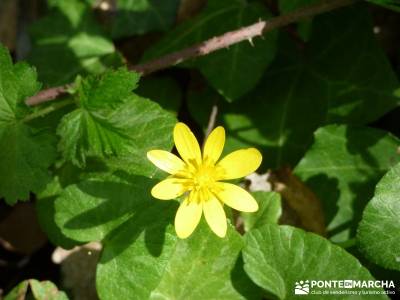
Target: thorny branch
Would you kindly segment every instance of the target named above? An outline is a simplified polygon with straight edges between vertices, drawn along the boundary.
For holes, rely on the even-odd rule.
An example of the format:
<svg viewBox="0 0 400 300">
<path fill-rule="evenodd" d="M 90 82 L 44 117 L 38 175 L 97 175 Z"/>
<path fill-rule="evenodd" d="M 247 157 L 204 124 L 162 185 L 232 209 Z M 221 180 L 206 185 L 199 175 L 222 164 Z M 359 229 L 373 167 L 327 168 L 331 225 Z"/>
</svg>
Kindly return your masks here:
<svg viewBox="0 0 400 300">
<path fill-rule="evenodd" d="M 349 5 L 354 3 L 358 0 L 324 0 L 321 2 L 289 13 L 284 15 L 278 16 L 266 21 L 261 20 L 253 24 L 224 34 L 207 40 L 184 49 L 161 57 L 149 62 L 132 66 L 129 69 L 145 75 L 173 66 L 192 58 L 203 56 L 218 50 L 223 49 L 246 40 L 252 42 L 253 38 L 262 36 L 267 33 L 277 28 L 289 25 L 302 19 L 307 18 Z M 55 99 L 61 95 L 66 94 L 70 85 L 66 85 L 43 90 L 34 96 L 27 99 L 26 104 L 32 106 L 40 104 Z"/>
</svg>

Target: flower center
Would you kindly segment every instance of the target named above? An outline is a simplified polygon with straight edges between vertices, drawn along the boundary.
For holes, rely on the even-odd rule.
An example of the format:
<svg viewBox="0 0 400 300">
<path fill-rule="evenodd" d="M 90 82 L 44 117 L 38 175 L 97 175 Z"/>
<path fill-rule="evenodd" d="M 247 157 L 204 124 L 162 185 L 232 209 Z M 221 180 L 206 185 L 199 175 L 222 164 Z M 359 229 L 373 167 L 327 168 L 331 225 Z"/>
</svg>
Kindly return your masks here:
<svg viewBox="0 0 400 300">
<path fill-rule="evenodd" d="M 213 166 L 205 166 L 203 165 L 198 168 L 196 173 L 194 174 L 193 179 L 194 189 L 198 190 L 204 188 L 210 188 L 214 185 L 215 181 L 215 171 Z"/>
</svg>

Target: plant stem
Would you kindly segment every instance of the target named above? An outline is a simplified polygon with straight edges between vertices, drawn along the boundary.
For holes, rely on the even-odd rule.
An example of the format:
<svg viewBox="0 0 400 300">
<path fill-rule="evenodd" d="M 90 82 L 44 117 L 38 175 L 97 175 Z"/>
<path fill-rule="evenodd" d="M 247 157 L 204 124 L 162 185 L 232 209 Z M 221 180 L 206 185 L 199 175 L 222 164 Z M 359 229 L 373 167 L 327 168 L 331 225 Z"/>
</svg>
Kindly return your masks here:
<svg viewBox="0 0 400 300">
<path fill-rule="evenodd" d="M 63 95 L 68 93 L 68 89 L 72 87 L 72 84 L 67 84 L 65 85 L 59 86 L 47 89 L 41 91 L 37 94 L 27 99 L 25 103 L 29 106 L 33 106 L 38 105 L 45 102 L 51 101 Z"/>
<path fill-rule="evenodd" d="M 74 103 L 74 99 L 70 98 L 60 101 L 59 101 L 44 108 L 34 112 L 26 116 L 23 120 L 23 122 L 28 122 L 40 117 L 43 117 L 50 113 L 69 105 Z"/>
<path fill-rule="evenodd" d="M 284 15 L 279 16 L 266 20 L 261 20 L 253 24 L 224 34 L 207 40 L 184 49 L 161 57 L 149 62 L 132 66 L 129 69 L 145 75 L 173 66 L 192 58 L 203 56 L 218 50 L 223 49 L 238 43 L 245 41 L 252 41 L 253 38 L 262 36 L 267 33 L 275 29 L 286 26 L 292 23 L 346 6 L 351 5 L 359 0 L 323 0 L 315 5 L 311 5 Z M 41 91 L 36 95 L 27 99 L 26 104 L 31 106 L 53 100 L 59 96 L 66 93 L 70 85 L 65 85 Z"/>
<path fill-rule="evenodd" d="M 212 131 L 214 129 L 218 113 L 218 106 L 215 104 L 214 104 L 211 111 L 207 128 L 205 137 L 207 138 Z"/>
<path fill-rule="evenodd" d="M 251 25 L 232 31 L 226 33 L 220 36 L 215 37 L 179 51 L 167 55 L 149 62 L 131 67 L 131 69 L 145 75 L 180 63 L 189 59 L 206 55 L 218 50 L 226 48 L 243 41 L 247 41 L 251 42 L 253 38 L 260 37 L 273 30 L 280 27 L 286 26 L 299 20 L 330 11 L 353 3 L 357 0 L 324 0 L 314 5 L 308 6 L 290 13 L 267 20 L 261 20 Z"/>
</svg>

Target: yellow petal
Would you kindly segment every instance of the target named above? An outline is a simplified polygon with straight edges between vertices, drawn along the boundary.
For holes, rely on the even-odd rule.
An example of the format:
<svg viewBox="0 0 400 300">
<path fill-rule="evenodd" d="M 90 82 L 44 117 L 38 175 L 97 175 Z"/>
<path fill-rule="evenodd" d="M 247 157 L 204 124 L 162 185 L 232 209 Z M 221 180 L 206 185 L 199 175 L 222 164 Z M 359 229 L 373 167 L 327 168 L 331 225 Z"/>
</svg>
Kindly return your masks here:
<svg viewBox="0 0 400 300">
<path fill-rule="evenodd" d="M 167 151 L 161 150 L 152 150 L 147 152 L 147 158 L 155 165 L 160 169 L 170 174 L 175 174 L 185 169 L 185 164 L 180 158 L 173 154 Z"/>
<path fill-rule="evenodd" d="M 185 185 L 186 179 L 168 178 L 156 184 L 153 188 L 152 187 L 151 193 L 153 197 L 162 200 L 167 200 L 174 199 L 182 195 L 187 190 L 187 186 Z"/>
<path fill-rule="evenodd" d="M 229 183 L 217 182 L 217 190 L 216 195 L 218 199 L 227 205 L 239 211 L 248 212 L 254 212 L 258 210 L 258 204 L 251 194 L 242 188 L 233 184 Z"/>
<path fill-rule="evenodd" d="M 223 150 L 224 145 L 225 141 L 225 131 L 223 127 L 219 126 L 212 131 L 205 142 L 203 154 L 203 160 L 208 161 L 214 164 L 217 162 Z"/>
<path fill-rule="evenodd" d="M 262 159 L 262 155 L 257 149 L 253 148 L 248 148 L 235 151 L 229 154 L 222 159 L 217 165 L 219 172 L 218 180 L 226 180 L 244 177 L 254 172 L 260 166 Z"/>
<path fill-rule="evenodd" d="M 221 238 L 225 237 L 227 229 L 227 224 L 225 212 L 222 205 L 219 200 L 212 196 L 212 198 L 207 201 L 203 202 L 203 211 L 207 222 L 214 233 Z"/>
<path fill-rule="evenodd" d="M 194 135 L 191 131 L 188 126 L 183 123 L 176 123 L 174 130 L 174 139 L 175 145 L 180 155 L 184 161 L 193 165 L 196 166 L 200 165 L 201 161 L 201 153 L 199 145 Z"/>
<path fill-rule="evenodd" d="M 179 207 L 175 217 L 175 229 L 178 237 L 184 239 L 191 235 L 197 226 L 201 218 L 202 212 L 202 202 L 196 201 L 189 201 L 189 198 L 186 198 Z"/>
</svg>

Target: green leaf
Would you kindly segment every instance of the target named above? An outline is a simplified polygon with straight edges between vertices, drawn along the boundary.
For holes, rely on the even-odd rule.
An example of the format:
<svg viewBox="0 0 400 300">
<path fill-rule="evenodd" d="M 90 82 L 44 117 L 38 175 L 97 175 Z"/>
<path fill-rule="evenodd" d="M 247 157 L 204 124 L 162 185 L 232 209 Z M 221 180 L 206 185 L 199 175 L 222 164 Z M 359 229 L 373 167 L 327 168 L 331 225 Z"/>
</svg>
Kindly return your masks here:
<svg viewBox="0 0 400 300">
<path fill-rule="evenodd" d="M 132 96 L 132 92 L 137 86 L 139 79 L 139 75 L 134 72 L 130 72 L 124 68 L 121 68 L 115 71 L 109 71 L 99 76 L 90 76 L 84 79 L 79 79 L 76 88 L 81 106 L 87 109 L 101 109 L 112 108 L 121 103 L 127 102 L 128 98 Z"/>
<path fill-rule="evenodd" d="M 25 123 L 24 119 L 31 111 L 24 103 L 26 97 L 33 95 L 40 89 L 40 85 L 36 80 L 36 72 L 26 64 L 20 63 L 13 65 L 7 50 L 0 46 L 0 145 L 1 152 L 0 159 L 0 197 L 4 197 L 8 204 L 14 204 L 18 200 L 27 200 L 31 191 L 38 192 L 45 187 L 46 183 L 50 181 L 48 167 L 53 163 L 56 153 L 54 136 L 50 135 L 47 130 L 40 128 L 34 128 Z"/>
<path fill-rule="evenodd" d="M 246 244 L 243 250 L 244 268 L 247 273 L 255 283 L 279 299 L 298 299 L 294 292 L 296 282 L 309 280 L 311 287 L 306 299 L 343 299 L 343 296 L 333 295 L 318 295 L 313 293 L 323 290 L 312 286 L 311 280 L 375 280 L 368 271 L 352 256 L 340 247 L 332 244 L 327 240 L 315 234 L 288 226 L 279 226 L 270 224 L 250 231 L 245 236 Z M 389 299 L 385 296 L 377 294 L 373 298 L 380 299 Z M 336 290 L 331 287 L 330 291 Z M 373 289 L 382 292 L 382 290 Z"/>
<path fill-rule="evenodd" d="M 55 209 L 55 220 L 64 235 L 74 240 L 82 242 L 96 241 L 100 241 L 104 239 L 117 228 L 143 210 L 148 210 L 155 201 L 150 194 L 151 187 L 157 182 L 142 175 L 130 175 L 124 171 L 116 171 L 116 173 L 96 176 L 90 179 L 84 180 L 80 183 L 68 186 L 55 201 L 54 205 Z"/>
<path fill-rule="evenodd" d="M 137 1 L 123 0 L 118 0 L 115 7 L 116 12 L 112 22 L 111 33 L 113 38 L 119 38 L 131 35 L 142 34 L 152 31 L 159 30 L 166 31 L 173 25 L 176 16 L 180 1 L 178 0 L 171 0 L 167 1 L 163 0 L 141 0 Z"/>
<path fill-rule="evenodd" d="M 49 281 L 39 281 L 34 279 L 30 279 L 21 282 L 10 292 L 5 296 L 4 300 L 20 300 L 26 299 L 45 300 L 49 299 L 56 300 L 68 300 L 67 295 L 63 291 L 59 291 L 57 287 L 53 283 Z M 28 294 L 28 287 L 30 287 L 30 291 L 33 297 L 30 297 L 30 294 Z"/>
<path fill-rule="evenodd" d="M 301 9 L 301 8 L 309 6 L 315 4 L 319 2 L 318 0 L 280 0 L 278 4 L 279 6 L 279 10 L 281 14 L 284 14 Z M 300 36 L 304 41 L 308 41 L 310 37 L 312 30 L 312 18 L 307 19 L 309 20 L 300 21 L 298 24 L 298 32 Z"/>
<path fill-rule="evenodd" d="M 54 299 L 55 300 L 66 300 L 68 299 L 67 295 L 63 292 L 58 290 L 57 288 L 52 282 L 48 281 L 42 281 L 40 282 L 36 280 L 33 279 L 29 280 L 29 281 L 33 295 L 34 295 L 35 299 L 40 300 Z"/>
<path fill-rule="evenodd" d="M 96 21 L 89 5 L 84 0 L 76 0 L 62 1 L 52 1 L 52 6 L 49 14 L 32 25 L 30 29 L 33 42 L 32 51 L 29 57 L 29 61 L 37 67 L 40 80 L 49 86 L 54 86 L 69 83 L 74 79 L 76 75 L 94 74 L 98 74 L 106 71 L 109 67 L 122 65 L 122 60 L 119 54 L 117 54 L 114 46 L 111 40 L 107 38 Z"/>
<path fill-rule="evenodd" d="M 153 205 L 147 207 L 142 209 L 135 218 L 131 218 L 122 229 L 112 235 L 109 241 L 104 245 L 104 249 L 97 268 L 97 289 L 99 296 L 103 299 L 114 299 L 116 294 L 119 298 L 142 299 L 148 299 L 152 290 L 156 287 L 172 253 L 177 238 L 173 230 L 169 224 L 177 207 L 175 201 L 165 202 L 160 202 L 152 199 Z"/>
<path fill-rule="evenodd" d="M 78 94 L 79 108 L 63 117 L 57 131 L 61 138 L 59 148 L 63 153 L 64 160 L 72 161 L 76 166 L 85 167 L 87 157 L 106 158 L 112 156 L 123 156 L 128 154 L 137 157 L 143 160 L 147 151 L 151 148 L 158 148 L 162 145 L 171 144 L 170 138 L 175 119 L 171 114 L 162 110 L 158 105 L 131 92 L 135 88 L 138 79 L 138 75 L 123 69 L 116 71 L 109 71 L 100 77 L 90 77 L 81 81 L 77 86 Z"/>
<path fill-rule="evenodd" d="M 116 294 L 120 298 L 139 299 L 219 299 L 260 299 L 260 292 L 243 273 L 237 263 L 240 252 L 243 245 L 242 239 L 232 227 L 228 228 L 227 238 L 221 239 L 211 232 L 203 221 L 189 239 L 179 240 L 165 218 L 165 214 L 169 214 L 168 220 L 172 221 L 172 216 L 177 206 L 169 206 L 173 209 L 159 211 L 143 211 L 142 216 L 112 238 L 106 245 L 100 260 L 97 271 L 97 283 L 99 295 L 103 299 L 114 299 Z"/>
<path fill-rule="evenodd" d="M 219 102 L 219 120 L 227 130 L 226 150 L 229 152 L 238 148 L 256 147 L 263 152 L 263 165 L 272 168 L 276 168 L 286 164 L 295 165 L 303 155 L 312 140 L 312 133 L 322 125 L 332 123 L 367 124 L 383 115 L 399 104 L 400 98 L 394 96 L 394 92 L 400 85 L 374 35 L 368 12 L 361 7 L 343 9 L 315 18 L 311 40 L 304 51 L 300 51 L 294 43 L 286 37 L 281 38 L 280 53 L 255 90 L 248 95 L 230 105 Z M 192 115 L 196 118 L 206 115 L 204 107 L 210 107 L 217 97 L 207 90 L 196 90 L 190 100 L 189 104 Z M 207 115 L 198 121 L 207 125 Z M 360 55 L 360 48 L 364 49 Z"/>
<path fill-rule="evenodd" d="M 151 149 L 162 149 L 169 150 L 172 146 L 172 130 L 176 119 L 148 99 L 143 99 L 135 95 L 129 95 L 132 86 L 135 82 L 135 78 L 128 71 L 120 70 L 104 74 L 103 80 L 95 81 L 95 87 L 90 84 L 91 80 L 84 82 L 80 90 L 82 105 L 78 110 L 85 110 L 85 114 L 93 114 L 100 115 L 109 110 L 116 114 L 115 118 L 126 136 L 126 141 L 121 139 L 116 141 L 127 145 L 127 152 L 120 153 L 119 157 L 112 157 L 92 162 L 86 168 L 93 169 L 93 173 L 83 177 L 80 183 L 68 185 L 59 195 L 54 204 L 56 214 L 54 219 L 64 235 L 74 240 L 83 242 L 88 241 L 102 240 L 112 231 L 117 228 L 134 215 L 137 210 L 152 204 L 154 200 L 150 194 L 151 187 L 155 184 L 154 179 L 159 176 L 158 170 L 146 159 L 146 152 Z M 85 158 L 88 153 L 93 153 L 93 147 L 103 147 L 103 144 L 96 145 L 92 143 L 88 143 L 91 152 L 84 148 L 80 150 Z M 81 141 L 86 142 L 92 133 L 82 135 Z M 74 136 L 66 134 L 65 139 L 70 139 Z M 93 95 L 89 92 L 91 88 L 95 88 Z M 111 118 L 106 118 L 106 122 L 112 122 Z M 118 85 L 125 80 L 126 84 Z M 128 97 L 119 99 L 118 95 L 124 97 Z M 73 128 L 75 124 L 68 124 Z M 107 139 L 107 143 L 114 142 Z"/>
<path fill-rule="evenodd" d="M 221 239 L 214 235 L 206 224 L 200 225 L 191 238 L 184 240 L 177 239 L 174 229 L 170 224 L 173 220 L 178 206 L 177 201 L 161 201 L 153 199 L 150 194 L 150 190 L 157 181 L 142 175 L 130 175 L 121 169 L 112 175 L 97 175 L 78 184 L 69 185 L 55 201 L 56 222 L 64 235 L 79 242 L 102 241 L 104 248 L 97 270 L 97 286 L 99 294 L 102 299 L 124 298 L 143 299 L 164 297 L 178 299 L 236 299 L 252 298 L 259 299 L 259 291 L 243 273 L 238 258 L 242 244 L 241 237 L 231 228 L 226 239 Z M 192 283 L 202 279 L 201 289 L 192 289 Z M 183 272 L 187 274 L 185 278 L 179 276 Z"/>
<path fill-rule="evenodd" d="M 55 223 L 55 200 L 60 195 L 67 184 L 65 181 L 68 181 L 67 176 L 71 176 L 73 171 L 73 176 L 76 176 L 81 171 L 68 165 L 68 167 L 61 168 L 58 173 L 42 192 L 37 195 L 37 199 L 35 205 L 38 221 L 42 229 L 46 234 L 48 238 L 52 243 L 65 249 L 70 249 L 79 243 L 66 237 Z M 71 172 L 71 174 L 67 173 Z"/>
<path fill-rule="evenodd" d="M 38 200 L 37 199 L 36 206 L 37 217 L 41 228 L 48 238 L 52 244 L 62 247 L 64 249 L 71 249 L 75 246 L 81 243 L 69 238 L 64 235 L 56 224 L 54 220 L 55 212 L 55 197 L 49 197 Z"/>
<path fill-rule="evenodd" d="M 56 155 L 54 137 L 43 131 L 37 131 L 19 122 L 7 124 L 0 124 L 0 148 L 2 152 L 0 160 L 0 193 L 6 200 L 7 204 L 14 204 L 18 200 L 29 200 L 29 192 L 40 192 L 50 180 L 50 174 L 47 168 L 54 162 Z"/>
<path fill-rule="evenodd" d="M 17 120 L 21 120 L 29 112 L 29 108 L 24 103 L 25 98 L 29 97 L 39 91 L 40 85 L 37 81 L 37 75 L 34 69 L 24 63 L 18 63 L 13 65 L 11 58 L 7 49 L 0 44 L 0 61 L 1 65 L 0 74 L 0 118 L 0 125 L 3 126 Z"/>
<path fill-rule="evenodd" d="M 254 213 L 241 213 L 244 223 L 244 228 L 246 232 L 254 228 L 260 227 L 266 224 L 277 224 L 282 212 L 281 201 L 280 194 L 273 192 L 262 192 L 260 191 L 252 193 L 252 194 L 258 203 L 259 207 L 258 211 Z"/>
<path fill-rule="evenodd" d="M 279 5 L 279 9 L 281 13 L 285 13 L 298 10 L 299 9 L 308 6 L 312 5 L 318 2 L 318 0 L 280 0 L 278 4 Z"/>
<path fill-rule="evenodd" d="M 344 241 L 355 235 L 356 227 L 361 217 L 362 210 L 373 195 L 373 188 L 384 173 L 400 160 L 400 156 L 397 152 L 400 141 L 385 131 L 369 128 L 329 125 L 316 131 L 314 144 L 297 166 L 294 171 L 318 196 L 323 206 L 326 220 L 328 224 L 327 228 L 335 241 Z"/>
<path fill-rule="evenodd" d="M 12 289 L 4 298 L 4 300 L 15 300 L 24 299 L 27 292 L 28 287 L 28 283 L 29 284 L 27 280 L 21 282 Z"/>
<path fill-rule="evenodd" d="M 368 2 L 383 6 L 384 7 L 395 11 L 400 12 L 400 1 L 398 0 L 367 0 Z"/>
<path fill-rule="evenodd" d="M 201 71 L 213 87 L 229 101 L 235 100 L 249 91 L 256 85 L 266 68 L 274 58 L 276 49 L 276 32 L 271 32 L 262 39 L 255 39 L 252 46 L 248 41 L 237 44 L 195 60 L 194 66 Z M 176 29 L 169 33 L 158 43 L 153 46 L 145 56 L 145 60 L 158 57 L 184 48 L 221 34 L 252 24 L 260 19 L 268 19 L 270 15 L 261 4 L 249 4 L 244 1 L 236 0 L 210 0 L 205 10 L 197 17 L 180 25 Z"/>
<path fill-rule="evenodd" d="M 140 85 L 135 92 L 139 95 L 146 98 L 151 99 L 156 102 L 164 109 L 177 115 L 180 108 L 182 97 L 182 92 L 177 82 L 171 78 L 167 77 L 163 77 L 159 78 L 145 78 L 141 80 Z"/>
<path fill-rule="evenodd" d="M 400 271 L 400 178 L 400 164 L 398 164 L 386 174 L 378 184 L 375 191 L 375 195 L 365 208 L 362 219 L 359 225 L 357 237 L 361 250 L 367 257 L 371 261 L 383 267 Z"/>
<path fill-rule="evenodd" d="M 52 181 L 47 185 L 45 190 L 44 190 L 36 196 L 36 207 L 38 220 L 42 229 L 46 234 L 48 238 L 52 243 L 65 249 L 70 249 L 73 247 L 83 243 L 71 238 L 67 237 L 57 225 L 55 220 L 56 210 L 56 199 L 62 195 L 68 186 L 71 190 L 73 185 L 96 177 L 104 175 L 104 173 L 111 172 L 115 169 L 111 163 L 104 164 L 104 161 L 96 160 L 89 160 L 85 169 L 81 169 L 69 163 L 64 164 L 58 168 L 55 168 L 53 172 L 54 176 Z M 125 161 L 120 169 L 129 170 L 128 165 Z M 73 206 L 76 200 L 72 199 L 70 204 Z M 149 174 L 154 173 L 154 167 L 152 167 L 151 172 L 146 173 Z M 78 211 L 77 215 L 81 213 L 84 209 L 82 206 L 82 211 Z M 64 205 L 65 209 L 69 208 L 68 206 Z"/>
</svg>

